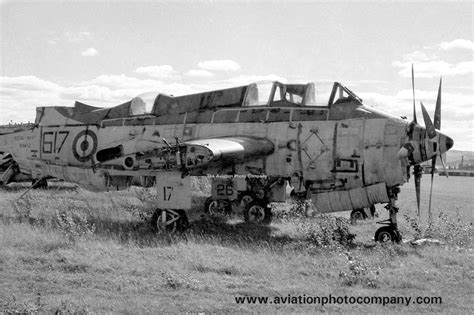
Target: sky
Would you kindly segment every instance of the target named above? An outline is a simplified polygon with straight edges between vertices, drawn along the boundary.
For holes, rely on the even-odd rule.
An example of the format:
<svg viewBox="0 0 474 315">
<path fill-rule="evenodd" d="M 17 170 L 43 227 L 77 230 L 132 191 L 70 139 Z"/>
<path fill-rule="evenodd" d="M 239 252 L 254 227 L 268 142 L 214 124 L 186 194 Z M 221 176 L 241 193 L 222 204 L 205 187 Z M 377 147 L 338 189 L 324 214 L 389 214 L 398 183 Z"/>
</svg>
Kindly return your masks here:
<svg viewBox="0 0 474 315">
<path fill-rule="evenodd" d="M 35 106 L 72 106 L 75 100 L 98 106 L 114 106 L 148 91 L 179 95 L 247 84 L 264 80 L 301 83 L 316 82 L 317 103 L 325 103 L 333 82 L 338 81 L 347 86 L 364 100 L 364 104 L 412 119 L 411 63 L 414 64 L 418 119 L 422 120 L 420 100 L 433 116 L 440 75 L 443 79 L 441 131 L 454 139 L 454 149 L 474 151 L 473 24 L 473 1 L 420 2 L 398 1 L 369 2 L 351 1 L 322 2 L 318 1 L 32 1 L 0 1 L 0 123 L 35 121 Z"/>
</svg>

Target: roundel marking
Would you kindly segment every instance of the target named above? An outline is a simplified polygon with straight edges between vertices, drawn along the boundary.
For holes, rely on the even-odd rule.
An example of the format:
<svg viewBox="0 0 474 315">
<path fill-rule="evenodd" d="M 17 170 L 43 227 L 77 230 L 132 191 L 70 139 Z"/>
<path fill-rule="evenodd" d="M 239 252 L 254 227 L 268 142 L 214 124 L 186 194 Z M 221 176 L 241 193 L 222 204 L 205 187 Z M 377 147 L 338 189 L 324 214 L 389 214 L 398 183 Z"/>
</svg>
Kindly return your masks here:
<svg viewBox="0 0 474 315">
<path fill-rule="evenodd" d="M 82 162 L 86 162 L 90 160 L 96 152 L 98 144 L 97 137 L 93 131 L 89 130 L 84 130 L 78 133 L 74 139 L 72 147 L 74 156 L 78 161 Z"/>
</svg>

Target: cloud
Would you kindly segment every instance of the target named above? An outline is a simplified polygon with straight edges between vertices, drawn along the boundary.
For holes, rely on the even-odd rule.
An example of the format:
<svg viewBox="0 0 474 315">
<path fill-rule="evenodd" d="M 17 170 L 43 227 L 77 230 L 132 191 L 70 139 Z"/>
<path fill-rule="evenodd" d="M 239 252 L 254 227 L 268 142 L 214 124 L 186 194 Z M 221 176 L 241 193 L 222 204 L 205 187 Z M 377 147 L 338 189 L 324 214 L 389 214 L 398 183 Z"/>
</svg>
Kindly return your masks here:
<svg viewBox="0 0 474 315">
<path fill-rule="evenodd" d="M 42 79 L 34 76 L 0 77 L 0 98 L 2 102 L 0 109 L 0 124 L 7 123 L 11 120 L 18 122 L 34 121 L 37 106 L 72 106 L 76 100 L 95 106 L 111 107 L 129 100 L 136 96 L 148 91 L 152 91 L 175 95 L 191 94 L 197 91 L 190 86 L 179 83 L 167 83 L 156 80 L 134 78 L 122 75 L 102 75 L 95 78 L 66 86 Z"/>
<path fill-rule="evenodd" d="M 267 75 L 242 75 L 228 79 L 224 81 L 227 84 L 233 85 L 236 84 L 243 85 L 255 82 L 265 82 L 278 81 L 284 83 L 288 81 L 286 78 L 279 76 L 275 74 L 271 74 Z"/>
<path fill-rule="evenodd" d="M 146 75 L 152 77 L 162 79 L 175 80 L 180 79 L 180 77 L 177 72 L 172 66 L 168 65 L 156 65 L 152 66 L 147 66 L 139 67 L 134 71 L 137 73 Z"/>
<path fill-rule="evenodd" d="M 163 84 L 161 81 L 148 79 L 139 79 L 134 77 L 130 77 L 123 74 L 118 75 L 100 75 L 93 79 L 87 81 L 83 81 L 78 84 L 82 86 L 94 85 L 105 86 L 114 89 L 138 88 L 147 89 L 151 87 L 159 86 Z"/>
<path fill-rule="evenodd" d="M 237 71 L 241 69 L 240 65 L 236 62 L 231 60 L 208 60 L 206 61 L 202 61 L 198 63 L 198 67 L 201 69 L 211 71 Z"/>
<path fill-rule="evenodd" d="M 470 74 L 474 72 L 474 61 L 469 61 L 454 63 L 453 64 L 442 60 L 433 60 L 431 61 L 421 62 L 417 62 L 415 68 L 415 77 L 429 78 L 441 76 L 448 76 L 465 75 Z M 411 77 L 411 68 L 412 62 L 408 61 L 404 62 L 400 61 L 394 61 L 392 64 L 393 66 L 401 69 L 398 73 L 403 77 Z"/>
<path fill-rule="evenodd" d="M 470 50 L 474 50 L 474 42 L 464 39 L 456 39 L 449 42 L 444 42 L 440 43 L 438 47 L 443 50 L 463 49 Z"/>
<path fill-rule="evenodd" d="M 35 121 L 36 106 L 42 105 L 45 106 L 60 105 L 61 101 L 59 94 L 61 91 L 62 87 L 55 83 L 32 76 L 20 76 L 16 77 L 0 77 L 0 97 L 2 105 L 0 107 L 0 124 L 12 120 L 16 122 L 20 122 Z"/>
<path fill-rule="evenodd" d="M 458 51 L 454 52 L 453 50 L 474 50 L 474 42 L 464 39 L 455 39 L 451 41 L 445 41 L 435 45 L 428 46 L 424 46 L 422 50 L 416 50 L 410 53 L 404 54 L 401 61 L 400 60 L 392 62 L 392 66 L 400 68 L 399 74 L 403 77 L 411 77 L 411 65 L 415 64 L 415 77 L 430 78 L 442 75 L 447 76 L 467 75 L 474 73 L 474 63 L 472 60 L 464 61 L 459 61 L 460 55 Z"/>
<path fill-rule="evenodd" d="M 81 32 L 72 32 L 66 31 L 65 33 L 64 31 L 64 36 L 67 41 L 71 43 L 78 43 L 85 40 L 89 39 L 92 37 L 90 32 L 83 31 Z"/>
<path fill-rule="evenodd" d="M 187 76 L 199 78 L 208 78 L 213 76 L 215 75 L 211 72 L 206 70 L 198 69 L 190 69 L 185 75 Z"/>
<path fill-rule="evenodd" d="M 424 62 L 439 59 L 438 56 L 437 56 L 432 53 L 429 56 L 427 52 L 425 52 L 417 50 L 415 51 L 410 53 L 404 54 L 402 58 L 403 58 L 404 61 L 409 61 L 413 63 L 418 62 Z"/>
<path fill-rule="evenodd" d="M 11 90 L 11 89 L 16 90 L 41 91 L 58 91 L 61 87 L 55 83 L 45 80 L 29 75 L 31 76 L 6 77 L 0 77 L 0 91 Z"/>
<path fill-rule="evenodd" d="M 276 81 L 286 83 L 287 79 L 283 77 L 273 74 L 267 75 L 241 75 L 222 80 L 215 81 L 211 81 L 200 83 L 189 84 L 189 86 L 197 92 L 201 92 L 227 88 L 239 86 L 247 85 L 251 83 L 266 83 Z"/>
<path fill-rule="evenodd" d="M 98 55 L 99 53 L 95 48 L 91 47 L 87 49 L 86 50 L 81 52 L 81 55 L 87 57 L 92 57 Z"/>
<path fill-rule="evenodd" d="M 474 126 L 471 121 L 474 121 L 474 108 L 471 103 L 474 98 L 474 93 L 443 93 L 442 98 L 441 121 L 441 132 L 453 138 L 455 143 L 455 149 L 460 150 L 472 150 L 472 140 L 474 133 Z M 370 92 L 360 92 L 356 93 L 363 99 L 365 105 L 371 106 L 397 116 L 406 116 L 410 122 L 413 118 L 413 112 L 412 93 L 411 89 L 403 89 L 392 95 Z M 437 90 L 419 90 L 415 90 L 416 98 L 416 107 L 418 123 L 423 125 L 423 117 L 421 112 L 420 101 L 422 101 L 432 119 L 433 119 L 437 94 Z"/>
</svg>

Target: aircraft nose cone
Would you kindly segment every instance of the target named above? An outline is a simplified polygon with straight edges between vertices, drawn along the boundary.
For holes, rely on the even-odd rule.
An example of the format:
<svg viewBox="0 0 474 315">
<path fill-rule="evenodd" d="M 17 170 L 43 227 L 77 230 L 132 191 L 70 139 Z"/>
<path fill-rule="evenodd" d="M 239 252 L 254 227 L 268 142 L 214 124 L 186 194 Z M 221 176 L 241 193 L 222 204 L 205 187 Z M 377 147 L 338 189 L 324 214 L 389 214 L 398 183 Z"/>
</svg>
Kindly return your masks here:
<svg viewBox="0 0 474 315">
<path fill-rule="evenodd" d="M 439 153 L 443 153 L 446 152 L 453 147 L 454 143 L 453 139 L 448 136 L 444 135 L 445 134 L 440 133 L 439 141 L 440 149 L 441 152 Z"/>
<path fill-rule="evenodd" d="M 454 143 L 453 139 L 449 137 L 446 137 L 446 150 L 448 150 L 452 148 Z"/>
</svg>

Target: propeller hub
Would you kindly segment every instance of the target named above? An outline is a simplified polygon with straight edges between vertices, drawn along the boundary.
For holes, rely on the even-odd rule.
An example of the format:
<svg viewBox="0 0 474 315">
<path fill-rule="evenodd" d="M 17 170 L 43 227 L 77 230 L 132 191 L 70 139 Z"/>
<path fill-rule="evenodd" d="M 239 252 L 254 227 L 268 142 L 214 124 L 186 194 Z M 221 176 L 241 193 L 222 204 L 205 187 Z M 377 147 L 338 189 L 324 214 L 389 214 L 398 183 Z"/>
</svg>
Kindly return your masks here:
<svg viewBox="0 0 474 315">
<path fill-rule="evenodd" d="M 438 131 L 439 137 L 439 141 L 438 139 L 439 144 L 439 148 L 440 152 L 438 153 L 442 154 L 446 152 L 452 148 L 454 144 L 454 142 L 452 138 L 439 132 Z"/>
<path fill-rule="evenodd" d="M 407 159 L 410 165 L 416 165 L 423 162 L 428 161 L 434 157 L 443 154 L 453 147 L 453 139 L 436 130 L 435 132 L 433 129 L 434 135 L 429 133 L 427 129 L 417 124 L 411 123 L 408 127 L 408 135 L 410 140 L 405 143 L 400 149 L 398 153 L 398 157 L 400 160 Z"/>
</svg>

